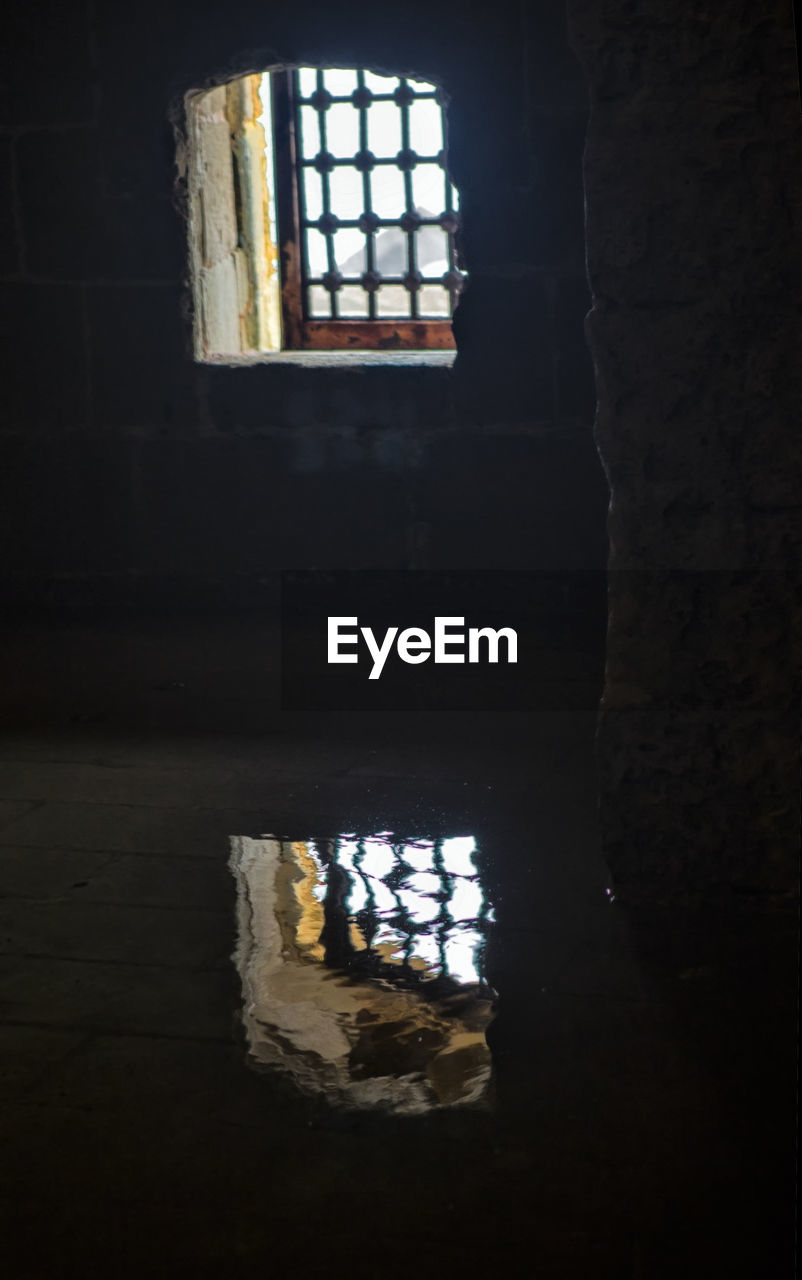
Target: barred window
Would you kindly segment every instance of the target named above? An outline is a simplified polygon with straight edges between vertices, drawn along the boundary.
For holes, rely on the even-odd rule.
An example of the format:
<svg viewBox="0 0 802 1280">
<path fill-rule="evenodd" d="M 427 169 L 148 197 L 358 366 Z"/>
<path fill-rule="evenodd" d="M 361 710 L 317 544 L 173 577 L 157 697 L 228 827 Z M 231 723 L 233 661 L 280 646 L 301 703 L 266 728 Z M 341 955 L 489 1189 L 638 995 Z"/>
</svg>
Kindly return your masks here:
<svg viewBox="0 0 802 1280">
<path fill-rule="evenodd" d="M 328 347 L 384 344 L 432 347 L 452 345 L 450 319 L 463 283 L 455 264 L 454 239 L 458 217 L 458 196 L 447 175 L 442 94 L 434 85 L 401 77 L 380 76 L 367 71 L 301 69 L 271 76 L 276 145 L 275 165 L 283 275 L 282 290 L 284 331 L 288 346 Z"/>
<path fill-rule="evenodd" d="M 459 196 L 448 174 L 444 93 L 438 86 L 412 77 L 380 75 L 366 69 L 321 69 L 304 67 L 249 76 L 189 99 L 190 211 L 194 270 L 197 354 L 203 359 L 232 352 L 324 349 L 339 350 L 448 349 L 454 345 L 450 322 L 466 278 L 458 259 Z"/>
</svg>

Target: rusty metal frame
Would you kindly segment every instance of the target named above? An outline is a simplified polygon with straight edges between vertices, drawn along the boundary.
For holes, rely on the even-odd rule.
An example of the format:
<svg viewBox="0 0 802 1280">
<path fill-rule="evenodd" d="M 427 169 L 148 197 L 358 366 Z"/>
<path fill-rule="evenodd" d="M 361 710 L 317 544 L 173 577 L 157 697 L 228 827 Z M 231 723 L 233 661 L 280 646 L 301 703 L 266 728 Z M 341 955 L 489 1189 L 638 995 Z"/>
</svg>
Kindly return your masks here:
<svg viewBox="0 0 802 1280">
<path fill-rule="evenodd" d="M 411 318 L 376 319 L 374 297 L 369 293 L 369 318 L 310 318 L 306 301 L 308 284 L 303 243 L 303 192 L 300 177 L 302 167 L 296 71 L 289 70 L 270 73 L 273 118 L 276 203 L 281 270 L 282 345 L 285 349 L 356 350 L 453 349 L 455 345 L 450 320 L 415 317 L 416 295 L 412 292 Z M 407 109 L 402 107 L 402 148 L 409 150 L 409 126 Z M 367 151 L 366 110 L 360 110 L 361 149 Z M 366 235 L 368 272 L 374 271 L 373 235 Z M 455 272 L 453 236 L 447 233 L 449 270 Z M 414 231 L 408 232 L 408 253 L 410 265 L 414 271 Z M 411 208 L 411 172 L 404 172 L 407 203 Z M 446 182 L 446 213 L 455 219 L 450 199 L 450 185 Z M 327 181 L 322 182 L 325 215 L 329 213 Z M 381 283 L 402 284 L 402 279 L 384 277 Z M 439 224 L 437 219 L 422 219 L 421 224 Z M 358 72 L 358 84 L 363 87 L 363 72 Z M 358 225 L 341 219 L 340 226 Z M 387 225 L 398 225 L 392 220 L 380 220 Z M 333 160 L 333 164 L 354 162 Z M 452 292 L 452 313 L 456 297 Z M 317 84 L 322 87 L 320 71 Z M 378 158 L 375 163 L 389 163 Z M 330 259 L 330 270 L 336 267 Z"/>
</svg>

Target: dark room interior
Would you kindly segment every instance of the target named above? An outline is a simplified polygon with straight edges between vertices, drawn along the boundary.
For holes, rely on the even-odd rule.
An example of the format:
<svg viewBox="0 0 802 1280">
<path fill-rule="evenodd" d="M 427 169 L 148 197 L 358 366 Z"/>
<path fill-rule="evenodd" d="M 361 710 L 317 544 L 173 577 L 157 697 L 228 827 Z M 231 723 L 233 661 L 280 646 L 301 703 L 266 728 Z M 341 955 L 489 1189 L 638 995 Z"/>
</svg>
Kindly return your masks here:
<svg viewBox="0 0 802 1280">
<path fill-rule="evenodd" d="M 0 450 L 0 1051 L 4 1273 L 14 1280 L 279 1277 L 541 1277 L 545 1280 L 779 1280 L 794 1273 L 800 722 L 802 131 L 793 10 L 788 0 L 476 0 L 406 0 L 406 4 L 12 0 L 5 11 L 0 136 L 3 405 Z M 334 668 L 324 629 L 332 613 L 416 632 L 373 682 L 363 661 Z M 433 615 L 517 631 L 456 668 L 418 639 Z"/>
</svg>

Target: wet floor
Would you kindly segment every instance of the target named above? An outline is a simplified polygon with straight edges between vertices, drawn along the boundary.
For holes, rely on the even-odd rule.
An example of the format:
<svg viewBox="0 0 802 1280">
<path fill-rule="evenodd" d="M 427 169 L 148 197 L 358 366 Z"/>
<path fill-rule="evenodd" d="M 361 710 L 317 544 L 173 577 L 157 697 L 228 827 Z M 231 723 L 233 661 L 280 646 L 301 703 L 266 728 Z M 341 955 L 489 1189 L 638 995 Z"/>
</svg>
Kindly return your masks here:
<svg viewBox="0 0 802 1280">
<path fill-rule="evenodd" d="M 31 734 L 0 741 L 0 995 L 2 1191 L 6 1273 L 18 1278 L 247 1277 L 255 1272 L 361 1277 L 529 1275 L 605 1280 L 786 1276 L 792 1259 L 794 1056 L 794 922 L 710 914 L 626 914 L 610 897 L 596 830 L 592 716 L 569 713 L 403 722 L 356 731 L 303 727 L 250 738 L 102 732 Z"/>
<path fill-rule="evenodd" d="M 286 1074 L 302 1092 L 322 1095 L 333 1107 L 381 1109 L 398 1114 L 418 1114 L 435 1107 L 481 1103 L 487 1095 L 491 1071 L 486 1034 L 495 994 L 485 978 L 487 942 L 494 916 L 478 870 L 480 855 L 472 835 L 429 840 L 385 832 L 369 835 L 346 833 L 327 839 L 289 840 L 233 838 L 231 864 L 237 885 L 238 940 L 235 957 L 243 988 L 243 1018 L 252 1064 Z"/>
</svg>

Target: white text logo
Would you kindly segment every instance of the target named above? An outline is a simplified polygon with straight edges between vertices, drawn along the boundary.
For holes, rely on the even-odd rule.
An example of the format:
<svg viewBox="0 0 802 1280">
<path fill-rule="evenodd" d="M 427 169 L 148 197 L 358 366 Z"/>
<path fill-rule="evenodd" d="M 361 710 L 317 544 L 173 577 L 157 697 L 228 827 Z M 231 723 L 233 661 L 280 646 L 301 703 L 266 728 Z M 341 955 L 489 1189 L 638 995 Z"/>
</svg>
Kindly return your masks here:
<svg viewBox="0 0 802 1280">
<path fill-rule="evenodd" d="M 496 665 L 500 660 L 500 641 L 505 641 L 506 663 L 517 663 L 517 632 L 506 626 L 496 630 L 489 627 L 464 629 L 464 617 L 435 617 L 433 638 L 427 631 L 417 627 L 405 628 L 389 627 L 380 642 L 370 627 L 359 627 L 356 616 L 328 616 L 328 664 L 356 664 L 359 660 L 359 639 L 363 639 L 373 664 L 368 679 L 378 680 L 394 644 L 399 658 L 405 663 L 415 665 L 425 662 L 431 656 L 435 664 L 473 664 L 485 661 Z"/>
</svg>

